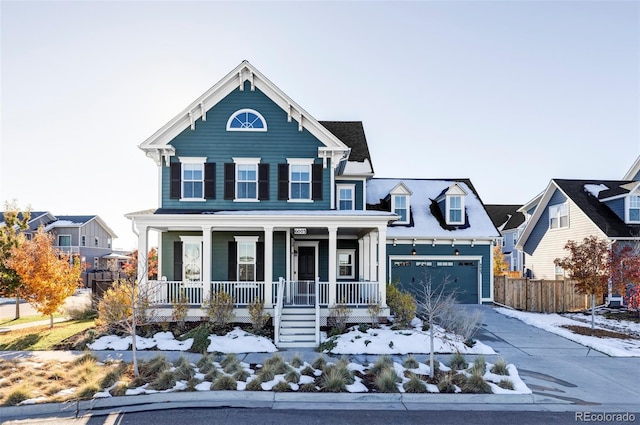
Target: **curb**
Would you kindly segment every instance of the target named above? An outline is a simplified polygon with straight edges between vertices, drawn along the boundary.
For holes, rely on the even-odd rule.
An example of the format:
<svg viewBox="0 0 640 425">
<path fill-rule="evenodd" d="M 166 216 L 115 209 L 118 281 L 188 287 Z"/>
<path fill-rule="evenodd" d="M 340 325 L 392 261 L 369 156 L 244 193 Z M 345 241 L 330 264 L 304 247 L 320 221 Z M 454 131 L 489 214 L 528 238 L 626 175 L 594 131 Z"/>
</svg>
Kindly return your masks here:
<svg viewBox="0 0 640 425">
<path fill-rule="evenodd" d="M 211 407 L 331 410 L 345 408 L 359 410 L 411 410 L 430 409 L 435 405 L 448 404 L 452 405 L 469 404 L 482 405 L 486 410 L 491 410 L 491 405 L 510 406 L 520 405 L 539 406 L 532 410 L 539 410 L 540 405 L 531 394 L 504 395 L 500 394 L 485 395 L 471 394 L 367 394 L 345 393 L 290 393 L 227 391 L 205 391 L 201 392 L 161 393 L 133 396 L 124 396 L 103 398 L 63 403 L 49 403 L 4 407 L 0 408 L 0 417 L 4 420 L 12 420 L 47 415 L 75 417 L 107 415 L 115 411 L 122 412 L 133 412 L 172 409 L 190 407 Z"/>
</svg>

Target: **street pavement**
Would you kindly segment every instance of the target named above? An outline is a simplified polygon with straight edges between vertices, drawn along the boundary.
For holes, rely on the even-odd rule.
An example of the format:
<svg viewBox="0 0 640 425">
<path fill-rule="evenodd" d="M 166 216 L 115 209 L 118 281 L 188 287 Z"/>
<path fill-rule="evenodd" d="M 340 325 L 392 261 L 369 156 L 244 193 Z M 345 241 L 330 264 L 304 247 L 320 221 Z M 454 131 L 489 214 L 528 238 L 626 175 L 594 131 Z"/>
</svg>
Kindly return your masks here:
<svg viewBox="0 0 640 425">
<path fill-rule="evenodd" d="M 488 306 L 464 306 L 469 309 L 481 309 L 484 314 L 483 324 L 475 339 L 492 347 L 498 354 L 484 356 L 490 363 L 502 358 L 516 366 L 522 379 L 532 391 L 532 395 L 412 394 L 338 394 L 324 393 L 314 394 L 292 393 L 218 392 L 172 393 L 110 398 L 79 402 L 58 407 L 57 411 L 51 411 L 53 405 L 0 408 L 0 417 L 20 417 L 58 412 L 64 409 L 77 415 L 102 412 L 106 414 L 116 409 L 128 411 L 150 410 L 181 407 L 261 407 L 275 409 L 414 410 L 536 411 L 559 412 L 633 412 L 640 422 L 640 358 L 614 358 L 517 320 L 500 314 Z M 19 356 L 33 356 L 37 358 L 62 357 L 64 353 L 34 352 L 1 352 L 0 358 Z M 131 352 L 100 351 L 95 353 L 101 360 L 120 359 L 130 362 Z M 319 354 L 311 350 L 293 349 L 281 353 L 286 359 L 299 352 L 306 361 L 312 362 Z M 248 363 L 260 363 L 273 355 L 268 353 L 239 354 L 240 359 Z M 357 362 L 373 362 L 378 356 L 364 355 L 347 356 Z M 201 356 L 196 354 L 173 352 L 163 352 L 170 360 L 185 354 L 196 360 Z M 141 351 L 138 358 L 150 358 L 158 355 L 159 351 Z M 449 355 L 438 355 L 439 359 L 447 364 Z M 399 360 L 404 356 L 395 356 Z"/>
</svg>

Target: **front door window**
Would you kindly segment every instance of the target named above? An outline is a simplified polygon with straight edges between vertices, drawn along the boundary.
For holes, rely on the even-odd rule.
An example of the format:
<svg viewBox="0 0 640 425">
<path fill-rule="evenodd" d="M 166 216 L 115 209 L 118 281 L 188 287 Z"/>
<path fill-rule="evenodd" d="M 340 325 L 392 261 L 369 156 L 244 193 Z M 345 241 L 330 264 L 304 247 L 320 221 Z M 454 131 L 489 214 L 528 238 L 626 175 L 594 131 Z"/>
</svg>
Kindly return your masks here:
<svg viewBox="0 0 640 425">
<path fill-rule="evenodd" d="M 185 281 L 201 281 L 202 275 L 201 242 L 184 242 L 183 249 L 183 275 Z"/>
</svg>

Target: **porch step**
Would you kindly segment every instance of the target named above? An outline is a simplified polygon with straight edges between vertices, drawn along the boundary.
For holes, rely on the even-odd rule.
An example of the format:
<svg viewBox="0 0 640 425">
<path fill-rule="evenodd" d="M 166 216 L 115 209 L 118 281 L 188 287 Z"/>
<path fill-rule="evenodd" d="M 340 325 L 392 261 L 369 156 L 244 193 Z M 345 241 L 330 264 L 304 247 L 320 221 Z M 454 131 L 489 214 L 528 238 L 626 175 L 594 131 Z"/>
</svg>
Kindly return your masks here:
<svg viewBox="0 0 640 425">
<path fill-rule="evenodd" d="M 282 312 L 278 348 L 295 348 L 316 347 L 315 336 L 315 328 L 316 324 L 315 317 L 315 309 L 306 307 L 285 307 Z"/>
<path fill-rule="evenodd" d="M 278 348 L 316 348 L 317 346 L 315 342 L 316 341 L 308 342 L 304 342 L 296 341 L 294 342 L 280 341 L 278 345 Z"/>
</svg>

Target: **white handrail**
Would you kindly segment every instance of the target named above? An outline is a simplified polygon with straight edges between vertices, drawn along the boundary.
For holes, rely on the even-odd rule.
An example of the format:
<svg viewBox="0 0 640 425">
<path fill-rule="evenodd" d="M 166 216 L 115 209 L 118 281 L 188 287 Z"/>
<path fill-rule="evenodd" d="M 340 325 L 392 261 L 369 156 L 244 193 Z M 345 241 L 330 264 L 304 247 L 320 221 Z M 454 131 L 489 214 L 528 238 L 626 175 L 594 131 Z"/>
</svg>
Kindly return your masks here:
<svg viewBox="0 0 640 425">
<path fill-rule="evenodd" d="M 282 312 L 282 308 L 284 295 L 284 278 L 280 277 L 278 282 L 277 289 L 277 293 L 276 302 L 274 310 L 274 343 L 277 347 L 279 343 L 280 329 L 280 324 Z"/>
<path fill-rule="evenodd" d="M 320 282 L 319 277 L 316 277 L 315 282 L 315 342 L 318 347 L 320 343 L 320 292 L 319 294 Z"/>
</svg>

